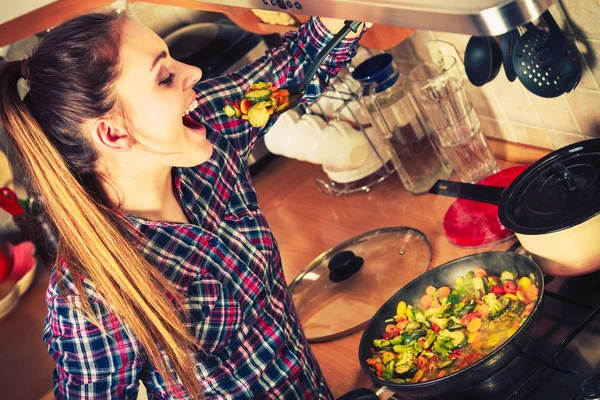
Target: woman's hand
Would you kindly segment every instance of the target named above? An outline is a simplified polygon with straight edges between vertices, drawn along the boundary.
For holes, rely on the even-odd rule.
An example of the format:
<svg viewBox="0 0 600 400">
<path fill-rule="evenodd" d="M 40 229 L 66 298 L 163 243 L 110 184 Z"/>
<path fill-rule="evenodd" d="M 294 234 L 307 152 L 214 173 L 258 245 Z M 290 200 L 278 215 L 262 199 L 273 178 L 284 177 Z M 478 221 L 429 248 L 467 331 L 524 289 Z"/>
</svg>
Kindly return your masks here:
<svg viewBox="0 0 600 400">
<path fill-rule="evenodd" d="M 323 24 L 330 32 L 334 34 L 340 31 L 340 30 L 344 25 L 344 20 L 340 19 L 332 18 L 319 17 L 319 19 Z M 363 29 L 363 23 L 358 28 L 356 32 L 350 31 L 346 38 L 354 38 L 360 35 Z M 364 24 L 366 24 L 367 28 L 371 27 L 373 24 L 368 22 Z"/>
</svg>

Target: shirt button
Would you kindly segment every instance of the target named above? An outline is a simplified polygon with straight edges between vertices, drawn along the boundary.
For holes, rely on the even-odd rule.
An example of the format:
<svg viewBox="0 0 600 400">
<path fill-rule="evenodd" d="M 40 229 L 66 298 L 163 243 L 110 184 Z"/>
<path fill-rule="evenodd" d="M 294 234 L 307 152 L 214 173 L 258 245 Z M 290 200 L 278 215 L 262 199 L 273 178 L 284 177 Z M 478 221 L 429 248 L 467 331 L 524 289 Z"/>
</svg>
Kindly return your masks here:
<svg viewBox="0 0 600 400">
<path fill-rule="evenodd" d="M 268 325 L 271 325 L 274 321 L 272 317 L 270 316 L 268 316 L 264 318 L 264 322 Z"/>
<path fill-rule="evenodd" d="M 213 238 L 209 240 L 209 246 L 212 247 L 216 247 L 218 244 L 218 239 L 214 238 Z"/>
<path fill-rule="evenodd" d="M 203 305 L 202 308 L 202 310 L 203 314 L 208 315 L 210 313 L 210 309 L 207 305 Z"/>
</svg>

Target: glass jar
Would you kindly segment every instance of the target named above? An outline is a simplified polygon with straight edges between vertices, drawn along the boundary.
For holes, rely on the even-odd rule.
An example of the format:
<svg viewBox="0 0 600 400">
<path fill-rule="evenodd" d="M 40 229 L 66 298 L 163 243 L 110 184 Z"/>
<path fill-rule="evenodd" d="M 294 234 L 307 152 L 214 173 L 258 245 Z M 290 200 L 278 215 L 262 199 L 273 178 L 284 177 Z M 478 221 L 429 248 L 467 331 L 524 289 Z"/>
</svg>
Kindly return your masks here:
<svg viewBox="0 0 600 400">
<path fill-rule="evenodd" d="M 405 188 L 412 193 L 419 194 L 427 192 L 438 179 L 448 179 L 453 172 L 448 161 L 439 151 L 431 140 L 419 115 L 413 106 L 405 90 L 406 78 L 397 71 L 393 62 L 393 57 L 389 54 L 384 53 L 370 58 L 362 63 L 354 70 L 352 75 L 362 86 L 361 104 L 366 108 L 374 124 L 388 142 L 396 170 Z"/>
</svg>

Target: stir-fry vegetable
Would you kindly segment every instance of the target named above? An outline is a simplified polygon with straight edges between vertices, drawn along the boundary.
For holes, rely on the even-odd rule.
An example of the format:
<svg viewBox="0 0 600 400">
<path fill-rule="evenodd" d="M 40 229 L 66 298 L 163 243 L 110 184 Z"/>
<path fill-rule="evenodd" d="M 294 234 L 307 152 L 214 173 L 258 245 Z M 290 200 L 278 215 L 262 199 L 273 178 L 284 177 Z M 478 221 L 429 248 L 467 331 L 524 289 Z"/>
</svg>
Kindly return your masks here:
<svg viewBox="0 0 600 400">
<path fill-rule="evenodd" d="M 381 338 L 373 340 L 372 357 L 366 360 L 369 367 L 380 379 L 396 383 L 415 383 L 443 377 L 474 363 L 494 350 L 514 334 L 530 314 L 539 295 L 538 286 L 533 277 L 519 277 L 516 268 L 508 267 L 498 276 L 490 276 L 485 269 L 479 268 L 457 279 L 455 288 L 428 286 L 418 305 L 412 305 L 400 300 L 396 309 L 396 315 L 389 319 Z"/>
<path fill-rule="evenodd" d="M 246 120 L 254 127 L 261 127 L 266 125 L 270 117 L 275 111 L 280 111 L 289 105 L 289 92 L 284 89 L 279 89 L 275 87 L 269 82 L 258 82 L 250 87 L 243 100 L 232 103 L 228 102 L 223 109 L 223 110 L 228 117 L 234 117 Z"/>
</svg>

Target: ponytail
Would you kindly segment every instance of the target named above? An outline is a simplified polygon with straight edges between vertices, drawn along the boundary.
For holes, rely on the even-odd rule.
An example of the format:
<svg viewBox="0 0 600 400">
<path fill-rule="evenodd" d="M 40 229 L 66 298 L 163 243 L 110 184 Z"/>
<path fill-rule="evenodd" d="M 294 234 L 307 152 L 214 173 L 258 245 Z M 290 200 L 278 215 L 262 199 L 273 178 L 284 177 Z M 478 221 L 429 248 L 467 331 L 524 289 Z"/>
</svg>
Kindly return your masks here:
<svg viewBox="0 0 600 400">
<path fill-rule="evenodd" d="M 179 317 L 182 313 L 170 299 L 179 299 L 180 306 L 182 297 L 171 283 L 143 257 L 136 247 L 142 245 L 128 220 L 106 206 L 93 196 L 82 185 L 20 97 L 17 88 L 17 83 L 22 74 L 20 62 L 10 62 L 0 66 L 0 119 L 37 193 L 41 195 L 45 204 L 45 211 L 59 234 L 58 259 L 65 262 L 81 299 L 82 311 L 99 329 L 104 330 L 95 318 L 80 277 L 88 278 L 94 285 L 106 304 L 124 324 L 128 326 L 145 351 L 149 359 L 170 387 L 171 393 L 178 397 L 186 394 L 191 398 L 202 398 L 202 388 L 196 372 L 194 353 L 199 350 L 196 340 Z M 177 391 L 176 376 L 180 379 L 185 392 Z M 168 357 L 168 362 L 161 354 L 162 350 Z M 169 368 L 169 362 L 174 371 Z"/>
</svg>

